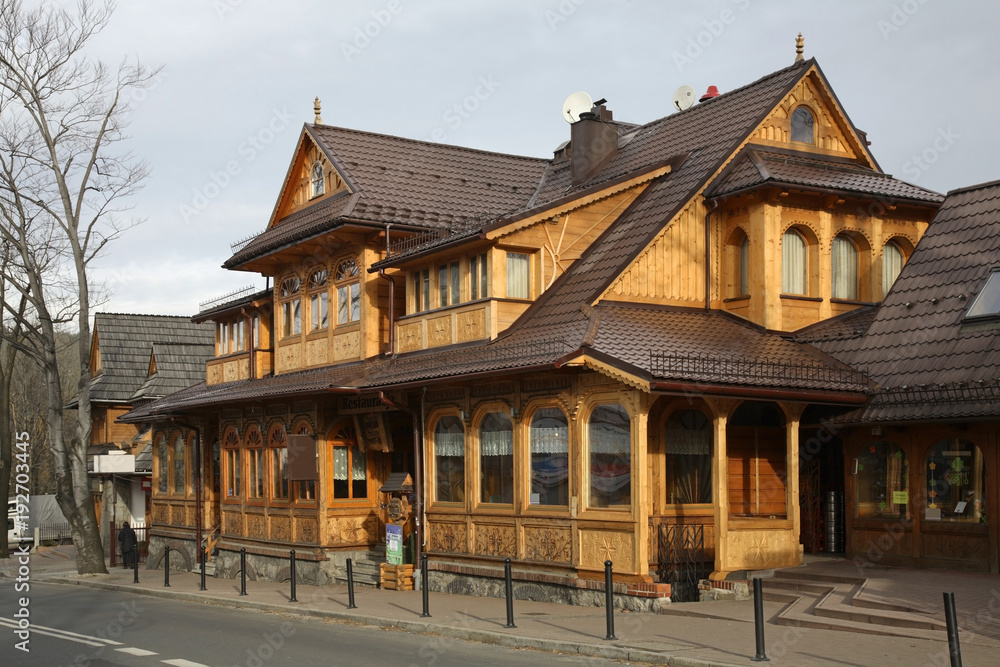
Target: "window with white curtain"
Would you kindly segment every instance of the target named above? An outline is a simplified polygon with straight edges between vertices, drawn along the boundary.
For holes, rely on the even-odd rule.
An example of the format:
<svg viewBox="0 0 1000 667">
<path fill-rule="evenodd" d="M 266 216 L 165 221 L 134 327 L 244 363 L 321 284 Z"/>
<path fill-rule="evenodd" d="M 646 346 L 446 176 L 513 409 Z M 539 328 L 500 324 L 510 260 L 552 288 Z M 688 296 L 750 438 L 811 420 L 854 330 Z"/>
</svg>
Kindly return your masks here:
<svg viewBox="0 0 1000 667">
<path fill-rule="evenodd" d="M 464 463 L 465 459 L 464 428 L 462 421 L 456 416 L 446 416 L 441 418 L 435 426 L 433 443 L 435 471 L 435 500 L 442 502 L 464 502 L 465 496 Z"/>
<path fill-rule="evenodd" d="M 664 431 L 664 440 L 666 459 L 665 474 L 666 500 L 668 504 L 707 504 L 712 502 L 712 468 L 713 434 L 710 421 L 704 413 L 696 410 L 680 410 L 672 414 Z"/>
<path fill-rule="evenodd" d="M 783 236 L 782 245 L 782 293 L 802 295 L 807 294 L 808 247 L 805 239 L 800 233 L 793 229 L 789 229 Z"/>
<path fill-rule="evenodd" d="M 507 298 L 530 298 L 530 256 L 526 254 L 507 252 Z"/>
<path fill-rule="evenodd" d="M 833 298 L 856 300 L 858 296 L 858 252 L 857 247 L 847 234 L 839 234 L 833 240 L 831 252 L 832 279 L 831 294 Z"/>
<path fill-rule="evenodd" d="M 744 236 L 739 248 L 739 275 L 738 296 L 749 295 L 749 238 Z"/>
<path fill-rule="evenodd" d="M 339 443 L 333 447 L 333 490 L 335 499 L 363 499 L 367 497 L 367 476 L 366 453 L 360 450 L 356 443 L 346 442 L 342 444 Z"/>
<path fill-rule="evenodd" d="M 529 500 L 529 505 L 567 506 L 568 502 L 568 490 L 569 468 L 568 462 L 569 444 L 569 433 L 567 417 L 560 408 L 541 408 L 533 414 L 530 425 L 531 485 Z"/>
<path fill-rule="evenodd" d="M 513 430 L 511 421 L 508 415 L 502 412 L 491 412 L 482 419 L 479 430 L 480 470 L 480 500 L 484 503 L 498 503 L 509 504 L 513 503 Z"/>
<path fill-rule="evenodd" d="M 621 506 L 631 504 L 631 457 L 630 420 L 627 412 L 620 404 L 598 405 L 592 413 L 588 421 L 588 441 L 590 465 L 590 483 L 589 506 L 594 507 Z"/>
<path fill-rule="evenodd" d="M 904 258 L 903 253 L 899 245 L 892 241 L 888 241 L 883 249 L 882 264 L 882 294 L 883 298 L 886 296 L 900 273 L 904 262 Z"/>
</svg>

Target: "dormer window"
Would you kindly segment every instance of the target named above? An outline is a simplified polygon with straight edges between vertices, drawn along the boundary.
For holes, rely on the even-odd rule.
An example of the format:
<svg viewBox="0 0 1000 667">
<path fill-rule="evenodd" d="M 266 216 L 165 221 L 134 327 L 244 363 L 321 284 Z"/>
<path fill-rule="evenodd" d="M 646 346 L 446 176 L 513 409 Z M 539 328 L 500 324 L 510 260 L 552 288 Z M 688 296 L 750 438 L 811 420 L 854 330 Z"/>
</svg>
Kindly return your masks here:
<svg viewBox="0 0 1000 667">
<path fill-rule="evenodd" d="M 360 318 L 360 284 L 357 264 L 354 259 L 343 260 L 338 266 L 335 275 L 335 280 L 337 284 L 337 325 L 357 322 Z"/>
<path fill-rule="evenodd" d="M 327 287 L 329 271 L 324 268 L 315 271 L 311 274 L 308 282 L 310 315 L 310 331 L 326 329 L 328 325 L 328 294 Z"/>
<path fill-rule="evenodd" d="M 280 288 L 282 321 L 282 336 L 284 337 L 301 334 L 301 299 L 299 295 L 301 288 L 301 280 L 297 277 L 289 277 L 283 281 Z"/>
<path fill-rule="evenodd" d="M 1000 315 L 1000 269 L 993 269 L 989 275 L 985 284 L 973 301 L 966 315 L 966 318 L 993 317 Z"/>
<path fill-rule="evenodd" d="M 318 159 L 317 161 L 313 163 L 311 181 L 311 197 L 314 198 L 324 194 L 325 190 L 325 176 L 322 164 Z"/>
<path fill-rule="evenodd" d="M 803 106 L 799 106 L 793 113 L 791 119 L 791 140 L 793 141 L 811 144 L 815 144 L 815 135 L 814 130 L 815 120 L 811 111 Z"/>
</svg>

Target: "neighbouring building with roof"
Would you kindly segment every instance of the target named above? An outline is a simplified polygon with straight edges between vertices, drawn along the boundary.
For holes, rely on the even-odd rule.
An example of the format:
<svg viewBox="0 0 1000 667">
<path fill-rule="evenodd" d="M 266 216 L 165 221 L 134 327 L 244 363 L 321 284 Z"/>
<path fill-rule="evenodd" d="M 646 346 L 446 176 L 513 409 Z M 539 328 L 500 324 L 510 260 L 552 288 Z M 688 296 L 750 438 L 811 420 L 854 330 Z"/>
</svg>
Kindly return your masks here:
<svg viewBox="0 0 1000 667">
<path fill-rule="evenodd" d="M 800 564 L 804 551 L 843 547 L 843 535 L 824 526 L 822 499 L 857 490 L 852 461 L 876 478 L 857 451 L 864 426 L 831 432 L 830 422 L 864 409 L 883 377 L 839 352 L 860 336 L 924 234 L 944 197 L 884 174 L 817 63 L 798 52 L 794 65 L 646 124 L 616 122 L 603 99 L 570 123 L 570 140 L 545 159 L 501 154 L 329 126 L 319 117 L 304 126 L 266 229 L 235 245 L 224 268 L 264 275 L 274 288 L 240 294 L 205 309 L 194 320 L 216 326 L 215 352 L 200 383 L 133 410 L 124 421 L 154 423 L 153 553 L 168 545 L 194 565 L 197 544 L 209 545 L 217 573 L 235 577 L 243 548 L 253 577 L 280 579 L 295 548 L 301 577 L 320 584 L 343 576 L 345 558 L 382 557 L 388 525 L 400 525 L 429 560 L 430 586 L 454 592 L 494 592 L 509 556 L 520 597 L 588 601 L 611 560 L 616 583 L 635 608 L 656 607 L 658 597 L 697 595 L 696 579 L 745 579 L 747 571 Z M 170 463 L 179 460 L 170 419 L 196 426 L 204 445 L 196 472 Z M 412 480 L 407 504 L 398 502 L 394 472 Z M 176 479 L 199 474 L 200 499 Z M 822 450 L 799 456 L 814 439 Z"/>
<path fill-rule="evenodd" d="M 91 347 L 91 438 L 88 450 L 88 462 L 95 509 L 105 540 L 115 539 L 109 525 L 128 521 L 135 527 L 146 526 L 150 506 L 152 459 L 152 435 L 150 424 L 119 422 L 118 418 L 133 409 L 188 387 L 204 378 L 205 361 L 213 356 L 213 326 L 192 324 L 190 317 L 127 314 L 99 312 L 95 314 Z M 180 450 L 184 455 L 189 445 L 185 441 Z"/>
</svg>

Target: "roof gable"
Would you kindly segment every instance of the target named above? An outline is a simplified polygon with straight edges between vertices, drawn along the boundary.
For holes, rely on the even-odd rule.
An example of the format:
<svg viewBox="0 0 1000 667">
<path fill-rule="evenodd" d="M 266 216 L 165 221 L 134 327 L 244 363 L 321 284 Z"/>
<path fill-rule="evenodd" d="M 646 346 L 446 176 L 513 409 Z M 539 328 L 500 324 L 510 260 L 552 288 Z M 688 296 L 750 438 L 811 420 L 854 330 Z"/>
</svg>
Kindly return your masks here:
<svg viewBox="0 0 1000 667">
<path fill-rule="evenodd" d="M 284 179 L 278 199 L 266 228 L 271 228 L 288 216 L 304 208 L 318 203 L 342 192 L 353 192 L 344 173 L 335 166 L 333 159 L 324 146 L 317 142 L 306 125 L 301 134 L 291 163 Z M 316 194 L 314 184 L 315 177 L 314 168 L 322 171 L 321 192 Z"/>
</svg>

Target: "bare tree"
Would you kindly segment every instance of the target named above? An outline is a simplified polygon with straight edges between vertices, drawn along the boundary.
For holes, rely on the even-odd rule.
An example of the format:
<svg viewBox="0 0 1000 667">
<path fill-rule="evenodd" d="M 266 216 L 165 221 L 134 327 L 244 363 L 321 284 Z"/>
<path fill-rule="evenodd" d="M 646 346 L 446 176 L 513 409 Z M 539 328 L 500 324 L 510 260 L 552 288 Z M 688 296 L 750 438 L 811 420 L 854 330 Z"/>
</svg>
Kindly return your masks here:
<svg viewBox="0 0 1000 667">
<path fill-rule="evenodd" d="M 92 507 L 87 475 L 87 449 L 90 439 L 90 362 L 92 285 L 88 282 L 88 267 L 102 249 L 135 222 L 122 217 L 128 202 L 148 173 L 146 165 L 121 148 L 132 91 L 149 86 L 155 72 L 127 59 L 113 69 L 85 55 L 86 44 L 108 24 L 115 6 L 110 2 L 96 7 L 88 0 L 81 0 L 74 11 L 49 2 L 37 8 L 25 8 L 20 0 L 0 0 L 0 240 L 10 244 L 14 258 L 5 276 L 11 288 L 27 300 L 27 310 L 18 316 L 8 300 L 2 307 L 22 325 L 26 339 L 13 344 L 38 362 L 45 376 L 47 437 L 53 456 L 59 504 L 70 524 L 80 573 L 106 572 L 99 527 Z M 64 401 L 57 342 L 60 329 L 73 324 L 78 334 L 77 428 L 68 442 L 64 435 Z"/>
</svg>

